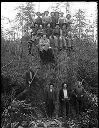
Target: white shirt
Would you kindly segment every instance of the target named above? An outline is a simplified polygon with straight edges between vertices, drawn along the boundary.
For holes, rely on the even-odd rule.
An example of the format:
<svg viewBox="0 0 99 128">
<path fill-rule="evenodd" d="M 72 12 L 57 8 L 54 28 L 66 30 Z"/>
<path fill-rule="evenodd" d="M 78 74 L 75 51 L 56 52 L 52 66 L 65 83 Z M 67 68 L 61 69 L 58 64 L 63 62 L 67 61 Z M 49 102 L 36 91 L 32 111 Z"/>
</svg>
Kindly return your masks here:
<svg viewBox="0 0 99 128">
<path fill-rule="evenodd" d="M 30 77 L 32 80 L 32 72 L 30 70 Z"/>
<path fill-rule="evenodd" d="M 50 89 L 50 92 L 52 92 L 52 89 Z"/>
<path fill-rule="evenodd" d="M 64 94 L 64 98 L 68 98 L 67 93 L 67 89 L 63 89 Z"/>
</svg>

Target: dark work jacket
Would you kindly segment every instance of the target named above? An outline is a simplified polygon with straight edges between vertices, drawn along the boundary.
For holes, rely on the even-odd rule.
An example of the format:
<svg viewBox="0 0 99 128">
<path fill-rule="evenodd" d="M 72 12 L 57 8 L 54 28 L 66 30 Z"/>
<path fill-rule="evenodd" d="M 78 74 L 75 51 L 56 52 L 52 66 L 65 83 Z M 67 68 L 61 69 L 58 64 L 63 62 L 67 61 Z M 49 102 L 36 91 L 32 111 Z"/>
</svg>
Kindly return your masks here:
<svg viewBox="0 0 99 128">
<path fill-rule="evenodd" d="M 55 17 L 55 23 L 58 23 L 59 17 Z"/>
<path fill-rule="evenodd" d="M 56 19 L 55 16 L 51 16 L 51 21 L 52 23 L 56 23 Z"/>
<path fill-rule="evenodd" d="M 51 28 L 53 28 L 54 29 L 56 25 L 56 21 L 55 16 L 51 16 Z"/>
<path fill-rule="evenodd" d="M 41 23 L 42 25 L 42 18 L 41 17 L 37 17 L 35 21 L 35 23 L 40 25 Z"/>
<path fill-rule="evenodd" d="M 60 104 L 63 104 L 64 103 L 63 98 L 64 100 L 64 94 L 63 89 L 60 89 L 59 94 L 59 100 Z M 69 98 L 69 90 L 67 88 L 67 95 Z"/>
<path fill-rule="evenodd" d="M 45 103 L 48 105 L 52 99 L 53 101 L 54 104 L 56 100 L 56 93 L 54 89 L 51 93 L 49 90 L 46 90 L 45 93 Z"/>
<path fill-rule="evenodd" d="M 80 96 L 84 94 L 84 89 L 81 85 L 80 87 L 78 86 L 75 87 L 75 92 L 77 96 L 78 97 L 82 97 Z"/>
<path fill-rule="evenodd" d="M 51 36 L 51 35 L 53 31 L 53 29 L 49 27 L 48 26 L 45 30 L 47 34 L 48 37 Z"/>
<path fill-rule="evenodd" d="M 55 28 L 53 31 L 53 35 L 55 35 L 56 37 L 56 35 L 60 36 L 60 28 Z"/>
</svg>

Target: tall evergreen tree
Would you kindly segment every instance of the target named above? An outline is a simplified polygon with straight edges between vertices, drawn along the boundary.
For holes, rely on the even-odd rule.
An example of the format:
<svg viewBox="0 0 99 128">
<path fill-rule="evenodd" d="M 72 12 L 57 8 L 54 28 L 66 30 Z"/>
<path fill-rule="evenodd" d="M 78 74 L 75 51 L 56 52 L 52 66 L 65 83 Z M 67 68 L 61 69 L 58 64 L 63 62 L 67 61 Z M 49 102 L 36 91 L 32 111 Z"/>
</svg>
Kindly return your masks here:
<svg viewBox="0 0 99 128">
<path fill-rule="evenodd" d="M 85 16 L 85 12 L 80 9 L 78 11 L 74 16 L 74 31 L 73 29 L 74 34 L 78 35 L 79 39 L 81 39 L 81 37 L 84 31 L 84 27 L 87 25 L 86 22 Z"/>
</svg>

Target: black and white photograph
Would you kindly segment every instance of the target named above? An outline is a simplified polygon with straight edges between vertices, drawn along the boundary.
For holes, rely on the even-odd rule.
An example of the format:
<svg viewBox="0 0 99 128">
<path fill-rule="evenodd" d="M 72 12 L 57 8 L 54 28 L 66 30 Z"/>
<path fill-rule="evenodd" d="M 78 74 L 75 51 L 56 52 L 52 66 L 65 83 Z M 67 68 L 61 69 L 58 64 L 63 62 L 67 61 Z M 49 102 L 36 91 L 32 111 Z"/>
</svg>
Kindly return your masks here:
<svg viewBox="0 0 99 128">
<path fill-rule="evenodd" d="M 79 1 L 71 2 L 67 1 L 61 2 L 56 1 L 40 2 L 35 1 L 33 2 L 1 2 L 1 128 L 98 128 L 98 1 Z"/>
</svg>

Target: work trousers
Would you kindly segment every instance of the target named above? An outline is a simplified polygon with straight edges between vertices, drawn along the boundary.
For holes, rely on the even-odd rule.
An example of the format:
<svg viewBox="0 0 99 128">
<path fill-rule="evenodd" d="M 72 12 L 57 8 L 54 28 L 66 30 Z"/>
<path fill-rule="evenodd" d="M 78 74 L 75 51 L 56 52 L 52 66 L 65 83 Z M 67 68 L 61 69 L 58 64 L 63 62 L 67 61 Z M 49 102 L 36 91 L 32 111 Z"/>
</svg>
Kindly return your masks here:
<svg viewBox="0 0 99 128">
<path fill-rule="evenodd" d="M 67 48 L 67 43 L 65 37 L 61 36 L 63 37 L 55 36 L 54 37 L 55 48 L 60 49 Z"/>
<path fill-rule="evenodd" d="M 63 103 L 60 104 L 60 116 L 64 117 L 67 116 L 68 118 L 69 114 L 69 100 L 68 99 L 64 99 Z"/>
<path fill-rule="evenodd" d="M 46 111 L 49 118 L 52 118 L 55 108 L 55 104 L 53 103 L 53 99 L 49 99 L 48 104 L 46 106 Z"/>
<path fill-rule="evenodd" d="M 77 110 L 76 110 L 79 115 L 82 111 L 83 105 L 82 97 L 77 97 Z"/>
</svg>

